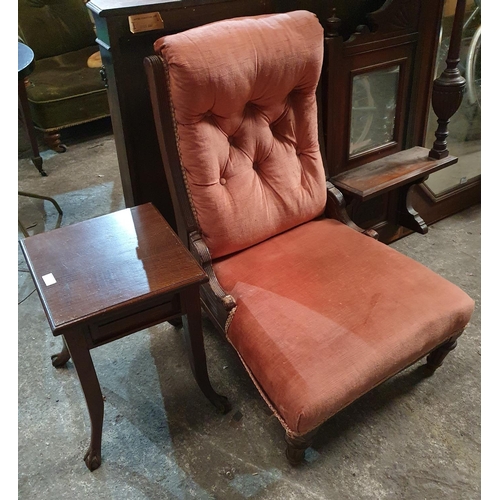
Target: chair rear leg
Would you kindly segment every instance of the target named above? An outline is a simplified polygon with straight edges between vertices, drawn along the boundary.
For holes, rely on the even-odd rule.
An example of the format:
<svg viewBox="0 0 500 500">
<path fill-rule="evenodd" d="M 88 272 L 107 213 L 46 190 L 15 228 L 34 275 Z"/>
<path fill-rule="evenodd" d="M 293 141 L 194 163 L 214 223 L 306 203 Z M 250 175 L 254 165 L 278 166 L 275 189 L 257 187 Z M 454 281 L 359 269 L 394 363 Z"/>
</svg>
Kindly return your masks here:
<svg viewBox="0 0 500 500">
<path fill-rule="evenodd" d="M 52 150 L 59 153 L 67 152 L 67 146 L 62 143 L 60 139 L 60 134 L 56 131 L 51 131 L 49 132 L 45 132 L 43 138 L 46 145 Z"/>
<path fill-rule="evenodd" d="M 457 338 L 461 335 L 462 331 L 459 334 L 455 335 L 443 344 L 431 352 L 427 357 L 427 368 L 433 372 L 439 367 L 441 366 L 443 362 L 446 357 L 457 345 Z"/>
</svg>

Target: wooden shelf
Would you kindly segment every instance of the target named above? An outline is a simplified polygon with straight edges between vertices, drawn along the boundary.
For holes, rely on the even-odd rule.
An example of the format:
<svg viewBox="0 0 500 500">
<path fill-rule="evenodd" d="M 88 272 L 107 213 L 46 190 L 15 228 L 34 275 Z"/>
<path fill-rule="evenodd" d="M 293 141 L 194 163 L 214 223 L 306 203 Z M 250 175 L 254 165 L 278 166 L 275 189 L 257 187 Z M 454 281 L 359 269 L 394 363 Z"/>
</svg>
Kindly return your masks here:
<svg viewBox="0 0 500 500">
<path fill-rule="evenodd" d="M 344 193 L 361 201 L 365 201 L 369 199 L 408 184 L 414 184 L 425 179 L 430 174 L 458 162 L 458 158 L 451 156 L 436 160 L 428 157 L 429 150 L 422 147 L 415 147 L 391 155 L 345 172 L 330 179 L 333 184 Z"/>
</svg>

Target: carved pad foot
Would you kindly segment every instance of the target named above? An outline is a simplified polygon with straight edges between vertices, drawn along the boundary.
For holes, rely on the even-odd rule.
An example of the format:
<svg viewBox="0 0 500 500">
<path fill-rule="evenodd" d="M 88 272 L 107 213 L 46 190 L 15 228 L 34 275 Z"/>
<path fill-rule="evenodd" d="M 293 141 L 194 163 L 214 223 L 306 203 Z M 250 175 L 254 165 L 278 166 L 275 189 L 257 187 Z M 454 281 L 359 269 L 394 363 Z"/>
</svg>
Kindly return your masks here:
<svg viewBox="0 0 500 500">
<path fill-rule="evenodd" d="M 215 407 L 220 414 L 227 414 L 230 410 L 231 412 L 232 407 L 229 401 L 225 396 L 216 394 L 217 395 L 212 397 L 211 396 L 210 401 Z"/>
<path fill-rule="evenodd" d="M 101 463 L 101 456 L 100 451 L 98 452 L 96 451 L 91 447 L 90 446 L 84 457 L 84 460 L 87 467 L 90 471 L 93 471 L 100 467 Z"/>
<path fill-rule="evenodd" d="M 70 358 L 70 354 L 67 350 L 63 349 L 64 350 L 59 353 L 55 354 L 51 356 L 52 365 L 56 368 L 59 368 L 64 366 L 68 362 Z"/>
</svg>

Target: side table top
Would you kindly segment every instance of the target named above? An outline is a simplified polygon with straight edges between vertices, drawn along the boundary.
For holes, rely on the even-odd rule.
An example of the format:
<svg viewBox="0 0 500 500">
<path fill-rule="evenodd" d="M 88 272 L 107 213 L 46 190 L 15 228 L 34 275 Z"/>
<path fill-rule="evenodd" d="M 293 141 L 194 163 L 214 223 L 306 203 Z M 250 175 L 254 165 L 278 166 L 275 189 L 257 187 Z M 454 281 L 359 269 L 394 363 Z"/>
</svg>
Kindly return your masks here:
<svg viewBox="0 0 500 500">
<path fill-rule="evenodd" d="M 205 273 L 155 207 L 149 203 L 32 236 L 20 241 L 20 245 L 32 274 L 50 325 L 54 335 L 60 329 L 86 321 L 98 315 L 131 305 L 140 300 L 158 297 L 194 284 L 209 281 Z"/>
<path fill-rule="evenodd" d="M 28 46 L 18 41 L 18 79 L 20 80 L 31 74 L 34 68 L 34 53 L 32 49 Z"/>
</svg>

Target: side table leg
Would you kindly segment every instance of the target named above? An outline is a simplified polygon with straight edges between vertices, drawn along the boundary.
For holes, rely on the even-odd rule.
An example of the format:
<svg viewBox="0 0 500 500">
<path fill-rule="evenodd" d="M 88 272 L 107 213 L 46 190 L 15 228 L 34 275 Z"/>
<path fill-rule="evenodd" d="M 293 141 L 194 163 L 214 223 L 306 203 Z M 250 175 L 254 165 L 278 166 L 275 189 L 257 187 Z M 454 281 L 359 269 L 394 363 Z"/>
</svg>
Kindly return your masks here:
<svg viewBox="0 0 500 500">
<path fill-rule="evenodd" d="M 64 366 L 69 360 L 71 356 L 70 355 L 68 348 L 64 339 L 63 337 L 63 345 L 62 350 L 58 353 L 51 356 L 52 364 L 54 367 L 58 368 Z"/>
<path fill-rule="evenodd" d="M 66 344 L 68 348 L 83 390 L 87 405 L 91 423 L 91 439 L 89 448 L 84 457 L 84 460 L 90 472 L 96 469 L 101 465 L 101 448 L 104 407 L 103 399 L 98 380 L 89 350 L 87 346 L 83 332 L 79 331 L 74 332 L 64 336 Z"/>
<path fill-rule="evenodd" d="M 222 415 L 231 410 L 231 406 L 226 397 L 215 392 L 210 382 L 207 369 L 201 318 L 201 305 L 198 287 L 192 287 L 181 293 L 181 301 L 183 313 L 182 319 L 184 336 L 188 349 L 188 355 L 191 368 L 196 381 L 203 393 Z"/>
</svg>

